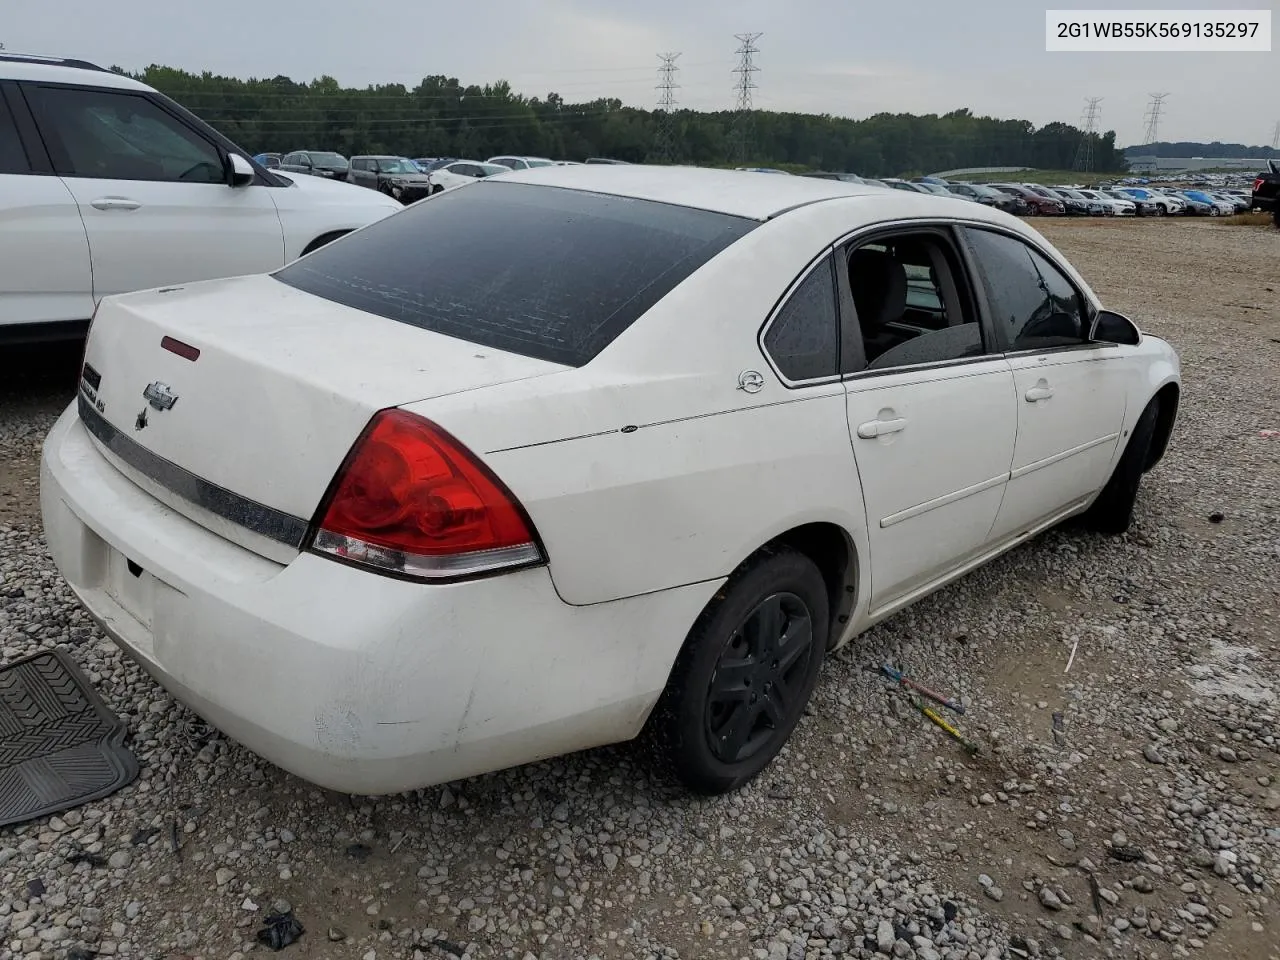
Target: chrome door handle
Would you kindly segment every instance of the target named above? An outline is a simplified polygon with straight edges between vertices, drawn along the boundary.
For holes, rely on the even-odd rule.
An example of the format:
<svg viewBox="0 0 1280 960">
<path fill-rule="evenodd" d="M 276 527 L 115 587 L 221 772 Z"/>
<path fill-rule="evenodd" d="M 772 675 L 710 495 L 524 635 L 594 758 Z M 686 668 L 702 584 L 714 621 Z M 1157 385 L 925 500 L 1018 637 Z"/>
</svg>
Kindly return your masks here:
<svg viewBox="0 0 1280 960">
<path fill-rule="evenodd" d="M 91 206 L 100 210 L 109 210 L 113 209 L 132 210 L 138 209 L 142 204 L 138 201 L 122 197 L 102 197 L 91 201 Z"/>
<path fill-rule="evenodd" d="M 904 430 L 907 424 L 906 419 L 902 418 L 888 420 L 874 420 L 861 424 L 857 429 L 857 435 L 864 439 L 870 439 Z"/>
<path fill-rule="evenodd" d="M 1042 383 L 1028 389 L 1025 395 L 1026 401 L 1032 403 L 1051 398 L 1053 395 L 1053 389 Z"/>
</svg>

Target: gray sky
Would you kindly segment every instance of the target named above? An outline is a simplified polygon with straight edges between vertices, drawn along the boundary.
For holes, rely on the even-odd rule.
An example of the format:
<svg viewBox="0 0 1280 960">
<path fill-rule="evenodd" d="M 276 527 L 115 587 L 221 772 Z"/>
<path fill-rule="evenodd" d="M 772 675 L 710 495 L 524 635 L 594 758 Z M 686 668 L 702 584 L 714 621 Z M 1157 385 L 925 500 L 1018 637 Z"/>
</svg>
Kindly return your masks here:
<svg viewBox="0 0 1280 960">
<path fill-rule="evenodd" d="M 858 118 L 879 112 L 943 113 L 961 107 L 997 117 L 1080 123 L 1086 97 L 1101 97 L 1101 127 L 1116 130 L 1121 146 L 1141 141 L 1149 92 L 1169 92 L 1160 126 L 1160 138 L 1269 144 L 1280 115 L 1280 53 L 1065 54 L 1044 51 L 1044 11 L 1070 3 L 988 0 L 874 3 L 857 0 L 562 0 L 366 3 L 343 0 L 274 0 L 202 4 L 176 0 L 6 0 L 0 38 L 8 50 L 72 56 L 136 70 L 153 63 L 243 77 L 283 74 L 302 81 L 327 73 L 349 87 L 381 82 L 416 83 L 425 73 L 455 76 L 466 84 L 505 79 L 529 97 L 556 91 L 570 102 L 608 95 L 637 106 L 654 106 L 658 51 L 680 52 L 678 105 L 702 109 L 729 108 L 733 102 L 734 33 L 761 32 L 755 104 L 758 108 L 828 113 Z M 1276 0 L 1157 0 L 1162 8 L 1225 9 L 1276 7 Z M 1128 10 L 1140 4 L 1097 0 L 1076 7 Z"/>
</svg>

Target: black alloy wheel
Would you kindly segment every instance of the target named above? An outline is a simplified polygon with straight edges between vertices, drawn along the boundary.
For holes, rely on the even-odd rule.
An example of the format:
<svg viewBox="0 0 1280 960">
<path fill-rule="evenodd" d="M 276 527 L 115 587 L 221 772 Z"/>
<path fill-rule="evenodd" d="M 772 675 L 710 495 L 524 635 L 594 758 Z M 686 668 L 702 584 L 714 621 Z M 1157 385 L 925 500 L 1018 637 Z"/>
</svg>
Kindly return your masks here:
<svg viewBox="0 0 1280 960">
<path fill-rule="evenodd" d="M 712 676 L 706 704 L 705 729 L 711 751 L 725 764 L 736 764 L 753 756 L 781 730 L 792 712 L 791 698 L 801 691 L 813 651 L 813 617 L 803 600 L 792 593 L 775 593 L 761 600 L 729 638 Z"/>
<path fill-rule="evenodd" d="M 738 788 L 759 774 L 781 750 L 804 713 L 815 685 L 828 644 L 830 621 L 828 593 L 822 573 L 808 556 L 786 546 L 769 546 L 762 549 L 729 578 L 704 609 L 690 631 L 671 670 L 669 681 L 647 724 L 663 764 L 688 788 L 702 794 L 721 794 Z"/>
</svg>

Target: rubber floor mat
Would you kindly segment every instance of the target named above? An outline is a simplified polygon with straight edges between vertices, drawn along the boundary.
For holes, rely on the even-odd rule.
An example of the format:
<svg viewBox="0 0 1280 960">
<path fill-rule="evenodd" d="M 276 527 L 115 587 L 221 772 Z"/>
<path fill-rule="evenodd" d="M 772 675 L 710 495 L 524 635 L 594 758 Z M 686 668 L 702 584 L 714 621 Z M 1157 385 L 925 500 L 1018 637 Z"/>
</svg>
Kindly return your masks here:
<svg viewBox="0 0 1280 960">
<path fill-rule="evenodd" d="M 137 760 L 123 745 L 126 725 L 107 708 L 76 664 L 59 650 L 47 650 L 0 667 L 0 827 L 31 820 L 101 798 L 132 782 L 139 773 Z"/>
</svg>

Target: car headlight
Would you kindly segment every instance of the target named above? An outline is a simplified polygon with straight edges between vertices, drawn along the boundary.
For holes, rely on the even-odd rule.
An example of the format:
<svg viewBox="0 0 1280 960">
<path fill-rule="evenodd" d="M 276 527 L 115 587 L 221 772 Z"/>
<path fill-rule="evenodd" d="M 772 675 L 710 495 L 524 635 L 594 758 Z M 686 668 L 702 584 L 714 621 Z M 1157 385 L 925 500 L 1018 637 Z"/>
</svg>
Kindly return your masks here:
<svg viewBox="0 0 1280 960">
<path fill-rule="evenodd" d="M 390 182 L 393 186 L 397 186 L 401 187 L 405 185 L 406 181 L 402 178 L 392 178 Z"/>
</svg>

